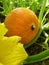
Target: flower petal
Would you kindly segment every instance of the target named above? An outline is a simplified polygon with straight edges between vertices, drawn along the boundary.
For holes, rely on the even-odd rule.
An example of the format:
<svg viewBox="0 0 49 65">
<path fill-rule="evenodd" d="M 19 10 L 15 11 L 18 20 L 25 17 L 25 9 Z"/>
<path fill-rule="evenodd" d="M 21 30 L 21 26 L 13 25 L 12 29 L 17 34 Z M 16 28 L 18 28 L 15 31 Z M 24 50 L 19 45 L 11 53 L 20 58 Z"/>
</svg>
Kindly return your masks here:
<svg viewBox="0 0 49 65">
<path fill-rule="evenodd" d="M 21 37 L 17 36 L 6 37 L 4 36 L 7 31 L 6 27 L 5 26 L 5 25 L 0 23 L 0 63 L 1 61 L 0 65 L 1 65 L 1 63 L 4 65 L 22 65 L 21 62 L 28 56 L 23 46 L 24 45 L 18 42 L 21 40 Z"/>
<path fill-rule="evenodd" d="M 0 22 L 0 35 L 3 35 L 1 36 L 5 35 L 8 30 L 6 28 L 3 22 L 2 25 Z"/>
<path fill-rule="evenodd" d="M 16 46 L 20 40 L 22 38 L 18 36 L 7 37 L 3 36 L 1 37 L 0 35 L 0 58 L 2 55 L 2 57 L 7 55 L 7 54 L 11 52 L 10 50 L 12 50 L 12 48 Z"/>
<path fill-rule="evenodd" d="M 27 58 L 28 55 L 27 54 L 23 46 L 23 44 L 19 43 L 17 45 L 11 48 L 8 52 L 9 52 L 6 56 L 2 57 L 2 63 L 5 65 L 17 65 L 23 61 L 23 60 Z M 5 53 L 6 53 L 6 52 L 5 51 Z"/>
</svg>

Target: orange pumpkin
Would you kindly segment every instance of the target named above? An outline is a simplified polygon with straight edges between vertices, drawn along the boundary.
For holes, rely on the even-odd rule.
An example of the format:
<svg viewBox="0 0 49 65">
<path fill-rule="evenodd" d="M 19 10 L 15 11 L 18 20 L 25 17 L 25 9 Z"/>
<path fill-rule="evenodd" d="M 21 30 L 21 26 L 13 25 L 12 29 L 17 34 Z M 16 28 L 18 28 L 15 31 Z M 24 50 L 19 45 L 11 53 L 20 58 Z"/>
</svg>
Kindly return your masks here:
<svg viewBox="0 0 49 65">
<path fill-rule="evenodd" d="M 15 9 L 9 13 L 5 19 L 4 23 L 6 26 L 8 30 L 7 34 L 5 35 L 8 36 L 12 36 L 17 35 L 21 37 L 22 37 L 21 41 L 23 44 L 27 44 L 28 43 L 35 38 L 39 30 L 39 24 L 38 19 L 34 12 L 26 8 L 17 8 Z"/>
</svg>

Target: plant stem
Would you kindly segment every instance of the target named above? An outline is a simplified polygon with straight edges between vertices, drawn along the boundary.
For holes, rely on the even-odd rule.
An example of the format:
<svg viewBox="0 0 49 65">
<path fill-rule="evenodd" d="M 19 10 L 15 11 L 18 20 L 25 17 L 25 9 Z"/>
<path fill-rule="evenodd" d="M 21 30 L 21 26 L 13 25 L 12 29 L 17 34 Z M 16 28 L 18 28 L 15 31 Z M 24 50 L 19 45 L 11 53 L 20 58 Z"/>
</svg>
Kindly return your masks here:
<svg viewBox="0 0 49 65">
<path fill-rule="evenodd" d="M 39 15 L 39 20 L 40 28 L 37 35 L 36 35 L 35 39 L 30 42 L 26 45 L 23 47 L 27 48 L 37 41 L 37 40 L 40 36 L 42 32 L 42 28 L 43 24 L 42 20 L 45 9 L 46 5 L 46 0 L 43 0 L 43 2 Z"/>
<path fill-rule="evenodd" d="M 28 64 L 37 62 L 42 61 L 49 58 L 49 47 L 48 49 L 38 54 L 31 56 L 30 56 L 25 60 L 24 60 L 23 64 Z"/>
</svg>

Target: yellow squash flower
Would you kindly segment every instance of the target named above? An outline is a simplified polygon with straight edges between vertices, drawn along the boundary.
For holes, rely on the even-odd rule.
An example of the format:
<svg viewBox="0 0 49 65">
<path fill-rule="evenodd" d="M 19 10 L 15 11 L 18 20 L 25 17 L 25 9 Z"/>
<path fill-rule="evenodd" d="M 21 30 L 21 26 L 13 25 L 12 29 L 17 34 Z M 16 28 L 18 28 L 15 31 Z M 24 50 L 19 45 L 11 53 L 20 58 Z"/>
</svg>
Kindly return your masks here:
<svg viewBox="0 0 49 65">
<path fill-rule="evenodd" d="M 21 39 L 21 37 L 17 36 L 13 36 L 9 37 L 3 36 L 6 34 L 7 30 L 5 26 L 5 25 L 0 23 L 0 65 L 22 65 L 22 61 L 28 57 L 28 56 L 23 46 L 24 45 L 19 42 Z"/>
</svg>

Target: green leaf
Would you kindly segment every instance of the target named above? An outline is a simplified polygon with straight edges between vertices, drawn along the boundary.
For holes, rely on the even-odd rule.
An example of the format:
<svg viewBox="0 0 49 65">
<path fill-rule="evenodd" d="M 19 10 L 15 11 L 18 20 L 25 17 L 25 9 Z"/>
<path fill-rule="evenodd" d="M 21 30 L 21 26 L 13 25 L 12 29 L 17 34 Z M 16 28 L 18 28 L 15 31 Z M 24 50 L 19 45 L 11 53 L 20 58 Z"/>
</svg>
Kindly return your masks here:
<svg viewBox="0 0 49 65">
<path fill-rule="evenodd" d="M 38 9 L 38 7 L 37 2 L 35 2 L 30 5 L 30 9 L 34 11 L 35 13 Z"/>
<path fill-rule="evenodd" d="M 43 30 L 49 30 L 49 22 L 44 25 L 43 24 L 43 28 L 42 26 Z"/>
<path fill-rule="evenodd" d="M 47 0 L 46 5 L 47 7 L 49 4 L 49 0 Z"/>
</svg>

